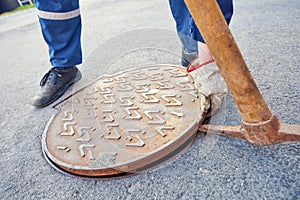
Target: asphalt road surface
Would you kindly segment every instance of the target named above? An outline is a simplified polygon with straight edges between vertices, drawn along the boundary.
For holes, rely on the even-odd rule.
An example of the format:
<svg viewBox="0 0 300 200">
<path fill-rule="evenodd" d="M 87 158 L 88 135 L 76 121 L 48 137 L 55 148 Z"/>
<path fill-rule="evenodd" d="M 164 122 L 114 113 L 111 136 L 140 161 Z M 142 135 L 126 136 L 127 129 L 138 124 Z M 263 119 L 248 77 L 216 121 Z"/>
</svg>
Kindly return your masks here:
<svg viewBox="0 0 300 200">
<path fill-rule="evenodd" d="M 241 140 L 217 136 L 200 137 L 191 147 L 174 159 L 154 170 L 133 176 L 109 180 L 84 180 L 65 175 L 53 169 L 44 158 L 41 148 L 41 137 L 46 124 L 55 111 L 50 106 L 43 109 L 35 109 L 30 104 L 31 100 L 38 88 L 40 79 L 49 69 L 47 50 L 42 38 L 35 9 L 0 17 L 0 63 L 1 67 L 0 82 L 0 170 L 0 199 L 275 199 L 285 199 L 296 200 L 300 198 L 300 144 L 295 142 L 286 143 L 270 146 L 257 146 Z M 117 1 L 107 0 L 81 0 L 83 28 L 82 38 L 84 62 L 80 67 L 84 77 L 63 96 L 66 97 L 104 73 L 111 74 L 135 67 L 167 63 L 180 64 L 180 44 L 175 31 L 175 25 L 168 6 L 168 1 L 154 0 L 150 1 L 130 0 Z M 259 88 L 271 110 L 283 122 L 300 125 L 300 89 L 299 85 L 300 69 L 300 0 L 235 0 L 235 12 L 230 26 L 246 62 Z M 223 125 L 237 125 L 241 123 L 241 118 L 229 93 L 216 116 L 212 118 L 212 123 Z"/>
</svg>

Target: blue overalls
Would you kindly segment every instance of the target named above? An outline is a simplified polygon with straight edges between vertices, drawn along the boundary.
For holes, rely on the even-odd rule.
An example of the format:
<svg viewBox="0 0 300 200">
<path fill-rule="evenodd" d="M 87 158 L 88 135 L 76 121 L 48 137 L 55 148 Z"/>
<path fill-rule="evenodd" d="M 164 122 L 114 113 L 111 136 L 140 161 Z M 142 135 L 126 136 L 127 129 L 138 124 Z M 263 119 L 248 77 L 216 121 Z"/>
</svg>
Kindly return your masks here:
<svg viewBox="0 0 300 200">
<path fill-rule="evenodd" d="M 204 41 L 194 21 L 191 16 L 187 7 L 184 1 L 185 0 L 169 0 L 170 7 L 174 18 L 175 19 L 177 31 L 182 44 L 186 52 L 194 52 L 198 51 L 198 48 L 197 41 L 204 42 Z M 233 14 L 233 4 L 232 0 L 217 0 L 217 1 L 224 16 L 228 24 L 229 24 L 230 21 Z"/>
<path fill-rule="evenodd" d="M 79 8 L 79 0 L 35 0 L 35 3 L 37 10 L 43 36 L 49 48 L 50 63 L 54 67 L 68 67 L 77 65 L 82 63 L 81 36 L 81 20 Z"/>
</svg>

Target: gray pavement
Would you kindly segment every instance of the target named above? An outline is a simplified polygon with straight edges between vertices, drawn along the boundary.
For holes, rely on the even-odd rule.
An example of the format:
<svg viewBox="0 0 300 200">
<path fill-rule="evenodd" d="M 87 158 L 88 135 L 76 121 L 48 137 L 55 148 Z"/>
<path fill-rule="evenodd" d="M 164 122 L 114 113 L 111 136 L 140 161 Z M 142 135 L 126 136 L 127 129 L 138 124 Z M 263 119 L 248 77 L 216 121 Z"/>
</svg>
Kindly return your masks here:
<svg viewBox="0 0 300 200">
<path fill-rule="evenodd" d="M 0 199 L 275 199 L 291 199 L 296 200 L 300 198 L 300 144 L 294 142 L 262 147 L 256 146 L 241 140 L 215 136 L 201 137 L 188 149 L 176 158 L 154 170 L 133 176 L 112 180 L 89 181 L 63 175 L 51 167 L 44 158 L 41 149 L 41 137 L 46 124 L 55 111 L 51 107 L 36 109 L 30 105 L 31 99 L 37 90 L 39 81 L 49 67 L 46 44 L 44 45 L 34 9 L 24 12 L 6 16 L 0 16 L 0 58 L 1 72 L 0 87 L 1 91 L 0 126 Z M 150 1 L 130 0 L 119 1 L 97 0 L 81 0 L 83 27 L 82 41 L 85 62 L 80 67 L 83 73 L 83 79 L 64 95 L 64 98 L 104 73 L 109 74 L 140 66 L 168 63 L 179 64 L 180 58 L 180 44 L 176 35 L 175 28 L 168 6 L 168 1 L 154 0 Z M 235 0 L 235 12 L 231 25 L 232 31 L 251 72 L 266 101 L 273 113 L 277 115 L 282 122 L 300 124 L 300 91 L 299 87 L 300 67 L 300 0 Z M 216 124 L 236 125 L 241 123 L 240 116 L 229 94 L 218 113 L 211 121 Z"/>
</svg>

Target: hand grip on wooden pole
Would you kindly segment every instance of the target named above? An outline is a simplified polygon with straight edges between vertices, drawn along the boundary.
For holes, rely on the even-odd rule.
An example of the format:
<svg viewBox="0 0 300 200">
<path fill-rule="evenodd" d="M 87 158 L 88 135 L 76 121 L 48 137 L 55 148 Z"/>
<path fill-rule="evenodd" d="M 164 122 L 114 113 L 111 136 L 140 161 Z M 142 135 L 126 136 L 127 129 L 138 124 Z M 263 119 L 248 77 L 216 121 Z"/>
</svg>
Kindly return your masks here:
<svg viewBox="0 0 300 200">
<path fill-rule="evenodd" d="M 238 108 L 244 122 L 249 123 L 258 123 L 270 120 L 272 118 L 272 114 L 257 87 L 254 80 L 249 71 L 237 45 L 224 18 L 218 5 L 215 0 L 184 0 L 194 20 L 214 58 L 219 69 Z"/>
</svg>

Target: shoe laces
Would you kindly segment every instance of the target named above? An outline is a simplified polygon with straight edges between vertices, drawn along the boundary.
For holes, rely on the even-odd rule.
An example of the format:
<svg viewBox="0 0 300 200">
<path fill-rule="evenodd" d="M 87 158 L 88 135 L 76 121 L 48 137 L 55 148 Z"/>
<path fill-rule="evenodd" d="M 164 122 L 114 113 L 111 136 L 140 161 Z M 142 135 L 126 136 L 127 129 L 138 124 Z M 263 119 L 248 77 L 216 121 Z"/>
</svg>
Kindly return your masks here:
<svg viewBox="0 0 300 200">
<path fill-rule="evenodd" d="M 40 86 L 43 86 L 48 82 L 54 85 L 56 83 L 57 77 L 61 77 L 62 75 L 54 68 L 51 69 L 45 74 L 40 82 Z"/>
</svg>

